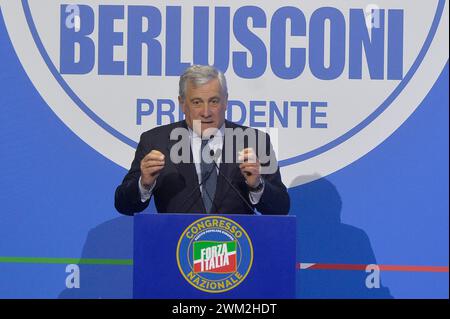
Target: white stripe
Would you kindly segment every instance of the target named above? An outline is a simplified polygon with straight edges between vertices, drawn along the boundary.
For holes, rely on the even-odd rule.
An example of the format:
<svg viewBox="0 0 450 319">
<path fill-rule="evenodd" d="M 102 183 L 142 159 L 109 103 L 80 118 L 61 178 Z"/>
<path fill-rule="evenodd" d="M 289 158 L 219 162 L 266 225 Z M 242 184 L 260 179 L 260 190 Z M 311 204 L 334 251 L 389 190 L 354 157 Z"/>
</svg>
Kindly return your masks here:
<svg viewBox="0 0 450 319">
<path fill-rule="evenodd" d="M 229 252 L 228 255 L 228 257 L 236 254 L 236 252 Z M 200 258 L 199 260 L 194 260 L 194 264 L 200 263 L 201 262 Z"/>
<path fill-rule="evenodd" d="M 317 263 L 300 263 L 300 269 L 307 269 L 315 265 Z"/>
</svg>

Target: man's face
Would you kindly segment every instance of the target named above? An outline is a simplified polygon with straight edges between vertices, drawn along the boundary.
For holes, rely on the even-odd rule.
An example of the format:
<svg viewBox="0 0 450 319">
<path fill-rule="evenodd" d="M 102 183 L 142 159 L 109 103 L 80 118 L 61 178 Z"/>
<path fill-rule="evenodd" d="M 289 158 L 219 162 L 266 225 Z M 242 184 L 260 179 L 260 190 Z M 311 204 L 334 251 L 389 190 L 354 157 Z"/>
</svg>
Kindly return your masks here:
<svg viewBox="0 0 450 319">
<path fill-rule="evenodd" d="M 218 78 L 213 80 L 203 85 L 196 87 L 191 84 L 193 83 L 187 83 L 186 91 L 184 100 L 179 97 L 179 101 L 186 118 L 187 123 L 190 128 L 194 128 L 193 121 L 201 121 L 201 132 L 203 133 L 206 129 L 213 128 L 220 128 L 224 123 L 228 97 L 223 95 Z"/>
</svg>

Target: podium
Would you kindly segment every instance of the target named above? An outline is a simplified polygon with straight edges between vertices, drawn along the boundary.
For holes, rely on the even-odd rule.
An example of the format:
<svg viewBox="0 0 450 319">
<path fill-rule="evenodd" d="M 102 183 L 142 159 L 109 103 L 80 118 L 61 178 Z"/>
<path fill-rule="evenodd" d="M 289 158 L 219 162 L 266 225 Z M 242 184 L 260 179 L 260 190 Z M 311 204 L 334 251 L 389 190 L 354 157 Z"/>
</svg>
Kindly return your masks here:
<svg viewBox="0 0 450 319">
<path fill-rule="evenodd" d="M 264 298 L 276 299 L 281 298 L 295 298 L 296 252 L 296 218 L 292 216 L 173 214 L 141 214 L 135 216 L 134 231 L 133 297 L 137 299 L 150 298 L 184 299 L 225 298 L 239 299 Z"/>
</svg>

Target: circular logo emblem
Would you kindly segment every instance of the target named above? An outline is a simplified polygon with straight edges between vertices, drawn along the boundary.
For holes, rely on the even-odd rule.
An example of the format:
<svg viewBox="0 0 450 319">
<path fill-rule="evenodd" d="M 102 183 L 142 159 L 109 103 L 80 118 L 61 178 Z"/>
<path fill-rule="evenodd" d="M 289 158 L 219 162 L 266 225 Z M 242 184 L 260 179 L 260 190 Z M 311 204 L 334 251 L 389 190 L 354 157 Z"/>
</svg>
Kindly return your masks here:
<svg viewBox="0 0 450 319">
<path fill-rule="evenodd" d="M 251 6 L 239 1 L 220 1 L 220 6 L 215 2 L 187 0 L 170 3 L 162 0 L 148 1 L 93 0 L 83 1 L 49 0 L 30 0 L 14 1 L 0 0 L 1 12 L 12 43 L 26 73 L 50 108 L 76 135 L 107 158 L 128 170 L 142 133 L 154 127 L 182 120 L 184 115 L 178 104 L 178 83 L 181 72 L 192 63 L 213 64 L 223 71 L 227 77 L 230 94 L 226 114 L 228 120 L 268 131 L 277 156 L 284 183 L 290 187 L 306 183 L 340 170 L 370 152 L 395 132 L 415 110 L 429 91 L 448 61 L 449 13 L 447 0 L 355 1 L 336 1 L 327 4 L 323 1 L 278 1 L 254 0 Z"/>
<path fill-rule="evenodd" d="M 251 240 L 246 231 L 238 224 L 234 221 L 228 218 L 217 216 L 210 216 L 197 220 L 186 228 L 179 240 L 176 253 L 177 261 L 179 269 L 184 278 L 193 286 L 202 291 L 210 293 L 221 293 L 233 289 L 243 282 L 250 271 L 253 261 L 253 249 Z"/>
</svg>

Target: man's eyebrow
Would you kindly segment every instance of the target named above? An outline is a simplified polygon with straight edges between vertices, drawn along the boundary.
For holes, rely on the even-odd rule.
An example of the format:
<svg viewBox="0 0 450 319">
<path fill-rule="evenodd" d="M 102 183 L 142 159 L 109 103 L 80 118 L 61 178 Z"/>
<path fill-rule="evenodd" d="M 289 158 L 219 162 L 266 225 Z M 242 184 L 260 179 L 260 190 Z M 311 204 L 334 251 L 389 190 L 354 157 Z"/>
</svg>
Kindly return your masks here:
<svg viewBox="0 0 450 319">
<path fill-rule="evenodd" d="M 203 101 L 200 97 L 194 97 L 189 100 L 192 102 L 197 100 L 202 101 Z"/>
<path fill-rule="evenodd" d="M 221 99 L 220 96 L 214 96 L 210 98 L 209 97 L 209 101 L 213 100 L 214 99 L 219 99 L 220 100 Z"/>
</svg>

